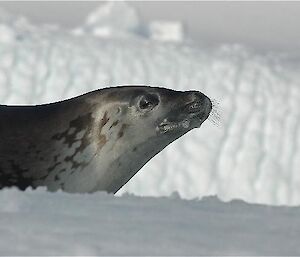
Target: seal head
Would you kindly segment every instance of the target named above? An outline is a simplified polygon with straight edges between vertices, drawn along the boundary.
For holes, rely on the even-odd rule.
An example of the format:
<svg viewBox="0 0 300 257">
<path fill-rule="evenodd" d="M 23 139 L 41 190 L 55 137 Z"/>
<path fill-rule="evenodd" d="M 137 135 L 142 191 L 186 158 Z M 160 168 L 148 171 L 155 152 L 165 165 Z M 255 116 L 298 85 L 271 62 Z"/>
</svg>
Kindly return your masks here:
<svg viewBox="0 0 300 257">
<path fill-rule="evenodd" d="M 100 190 L 115 193 L 125 184 L 154 156 L 175 140 L 194 128 L 200 127 L 203 122 L 208 118 L 212 108 L 212 104 L 209 98 L 200 92 L 196 91 L 177 91 L 164 88 L 141 86 L 123 86 L 94 91 L 75 98 L 56 103 L 36 106 L 0 106 L 0 134 L 3 139 L 0 143 L 0 187 L 15 186 L 24 189 L 29 186 L 35 188 L 39 186 L 45 186 L 52 191 L 60 189 L 70 192 L 91 192 Z"/>
</svg>

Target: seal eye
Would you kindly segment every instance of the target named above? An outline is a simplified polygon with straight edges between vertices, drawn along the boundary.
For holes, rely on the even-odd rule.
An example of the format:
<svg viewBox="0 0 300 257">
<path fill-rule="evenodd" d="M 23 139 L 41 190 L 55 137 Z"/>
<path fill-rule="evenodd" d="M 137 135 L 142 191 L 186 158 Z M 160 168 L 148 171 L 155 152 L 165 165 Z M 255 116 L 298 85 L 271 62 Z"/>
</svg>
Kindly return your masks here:
<svg viewBox="0 0 300 257">
<path fill-rule="evenodd" d="M 159 101 L 158 96 L 154 95 L 152 95 L 148 94 L 150 95 L 145 95 L 140 98 L 139 104 L 139 108 L 143 110 L 148 110 L 153 109 L 157 104 L 158 106 Z"/>
<path fill-rule="evenodd" d="M 139 103 L 139 107 L 142 109 L 147 109 L 152 107 L 152 103 L 147 99 L 143 97 L 140 101 Z"/>
</svg>

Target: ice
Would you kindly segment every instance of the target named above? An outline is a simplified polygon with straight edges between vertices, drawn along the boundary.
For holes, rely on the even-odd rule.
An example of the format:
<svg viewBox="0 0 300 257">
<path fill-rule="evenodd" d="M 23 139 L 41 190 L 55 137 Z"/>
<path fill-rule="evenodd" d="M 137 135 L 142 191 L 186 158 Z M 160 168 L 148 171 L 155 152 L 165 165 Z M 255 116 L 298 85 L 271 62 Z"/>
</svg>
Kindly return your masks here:
<svg viewBox="0 0 300 257">
<path fill-rule="evenodd" d="M 141 25 L 138 15 L 135 9 L 133 8 L 124 1 L 109 1 L 104 3 L 88 16 L 85 23 L 81 28 L 77 28 L 74 32 L 76 34 L 91 34 L 97 37 L 121 37 L 133 35 L 139 32 Z"/>
<path fill-rule="evenodd" d="M 184 32 L 183 25 L 181 22 L 175 21 L 154 21 L 149 24 L 149 37 L 154 40 L 165 41 L 169 42 L 170 41 L 176 42 L 180 42 L 184 41 Z"/>
<path fill-rule="evenodd" d="M 201 200 L 195 199 L 191 201 L 183 200 L 175 193 L 169 198 L 136 197 L 131 195 L 117 197 L 103 193 L 85 194 L 68 194 L 61 192 L 51 193 L 42 188 L 34 191 L 30 190 L 23 192 L 13 189 L 0 190 L 0 255 L 5 256 L 27 255 L 31 256 L 44 255 L 51 256 L 74 255 L 120 255 L 124 256 L 147 255 L 246 255 L 250 256 L 267 255 L 285 255 L 294 256 L 300 254 L 299 235 L 299 208 L 276 207 L 253 205 L 240 201 L 225 203 L 214 197 L 205 198 Z"/>
<path fill-rule="evenodd" d="M 143 196 L 166 196 L 177 190 L 182 198 L 190 199 L 215 194 L 223 200 L 242 199 L 249 202 L 279 205 L 300 205 L 300 178 L 299 174 L 300 152 L 299 120 L 300 110 L 300 89 L 299 84 L 300 60 L 283 53 L 257 53 L 253 50 L 241 45 L 223 45 L 209 48 L 205 48 L 190 42 L 162 42 L 138 35 L 131 37 L 118 37 L 118 30 L 104 38 L 85 32 L 79 36 L 61 28 L 39 27 L 24 18 L 11 17 L 7 18 L 3 16 L 0 23 L 3 32 L 0 36 L 0 100 L 2 104 L 35 104 L 52 102 L 79 95 L 91 90 L 114 85 L 139 84 L 162 86 L 179 90 L 198 90 L 219 101 L 222 112 L 222 121 L 219 128 L 207 120 L 200 129 L 194 130 L 168 147 L 146 165 L 122 190 L 119 194 L 128 192 Z M 106 5 L 100 14 L 91 15 L 88 23 L 90 27 L 99 29 L 110 25 L 113 30 L 121 20 L 112 21 L 109 15 L 121 12 L 126 13 L 130 8 L 123 2 L 116 8 L 117 1 Z M 125 20 L 123 31 L 131 31 L 138 26 L 139 22 Z"/>
<path fill-rule="evenodd" d="M 1 24 L 0 27 L 0 36 L 1 34 L 0 41 L 2 43 L 9 43 L 14 41 L 15 37 L 14 31 L 7 26 L 6 26 L 3 24 Z"/>
</svg>

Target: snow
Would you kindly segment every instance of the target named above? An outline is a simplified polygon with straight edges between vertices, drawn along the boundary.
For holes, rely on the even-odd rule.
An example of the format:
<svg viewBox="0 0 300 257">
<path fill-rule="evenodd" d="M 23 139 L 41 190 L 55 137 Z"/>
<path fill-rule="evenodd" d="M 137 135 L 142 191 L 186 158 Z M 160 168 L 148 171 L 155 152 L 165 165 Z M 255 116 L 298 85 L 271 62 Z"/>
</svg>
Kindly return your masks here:
<svg viewBox="0 0 300 257">
<path fill-rule="evenodd" d="M 14 40 L 14 36 L 15 36 L 13 31 L 8 27 L 3 25 L 0 25 L 0 34 L 2 35 L 0 39 L 1 41 L 1 43 L 8 43 Z"/>
<path fill-rule="evenodd" d="M 167 41 L 181 42 L 184 40 L 184 36 L 183 25 L 181 22 L 173 21 L 154 21 L 149 24 L 149 38 L 154 39 L 152 40 Z"/>
<path fill-rule="evenodd" d="M 300 254 L 300 246 L 298 241 L 300 221 L 299 222 L 300 208 L 275 207 L 247 204 L 241 201 L 234 201 L 227 203 L 222 202 L 215 197 L 210 197 L 199 200 L 182 200 L 175 195 L 170 198 L 136 197 L 128 195 L 117 197 L 105 193 L 83 194 L 50 193 L 42 189 L 35 191 L 28 190 L 24 192 L 11 189 L 0 191 L 0 255 L 29 255 L 33 256 L 40 255 L 123 255 L 219 255 L 288 255 L 292 256 Z"/>
<path fill-rule="evenodd" d="M 86 20 L 85 24 L 81 27 L 75 29 L 74 33 L 78 35 L 84 34 L 88 34 L 93 35 L 97 37 L 121 37 L 128 36 L 132 33 L 133 35 L 139 32 L 141 23 L 138 15 L 134 8 L 133 8 L 124 1 L 108 1 L 102 5 L 89 15 Z"/>
<path fill-rule="evenodd" d="M 161 42 L 146 37 L 143 31 L 136 33 L 135 28 L 144 29 L 150 25 L 141 23 L 137 14 L 133 14 L 133 9 L 124 2 L 120 2 L 120 7 L 115 7 L 119 2 L 105 4 L 106 11 L 96 10 L 76 33 L 52 26 L 42 27 L 31 24 L 28 20 L 7 15 L 0 16 L 0 100 L 2 104 L 34 104 L 51 102 L 75 96 L 91 90 L 113 85 L 132 84 L 143 84 L 163 86 L 179 90 L 199 90 L 219 101 L 222 112 L 222 124 L 218 128 L 208 121 L 203 124 L 202 128 L 191 132 L 168 147 L 151 161 L 120 191 L 119 195 L 127 192 L 142 196 L 166 196 L 177 190 L 182 198 L 189 199 L 211 195 L 217 195 L 221 200 L 242 199 L 248 202 L 278 205 L 300 205 L 300 138 L 299 134 L 300 96 L 299 80 L 300 60 L 283 53 L 257 53 L 252 49 L 239 45 L 224 45 L 208 48 L 189 42 Z M 105 37 L 98 37 L 89 31 L 104 31 L 111 25 Z M 124 24 L 120 35 L 114 30 L 122 19 Z M 110 12 L 119 17 L 115 22 L 111 20 Z"/>
</svg>

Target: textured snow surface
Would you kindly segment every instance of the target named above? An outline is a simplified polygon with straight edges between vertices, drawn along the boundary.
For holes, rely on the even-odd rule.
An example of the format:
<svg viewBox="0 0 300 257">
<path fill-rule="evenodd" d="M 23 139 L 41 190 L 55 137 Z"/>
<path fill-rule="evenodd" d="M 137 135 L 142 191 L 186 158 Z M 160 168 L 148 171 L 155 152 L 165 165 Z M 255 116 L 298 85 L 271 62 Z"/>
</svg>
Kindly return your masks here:
<svg viewBox="0 0 300 257">
<path fill-rule="evenodd" d="M 126 20 L 123 29 L 129 28 L 128 37 L 96 37 L 88 29 L 89 23 L 93 32 L 103 22 L 103 28 L 109 24 L 110 18 L 91 16 L 79 31 L 70 33 L 54 26 L 40 27 L 31 24 L 24 19 L 0 14 L 0 103 L 5 104 L 34 104 L 52 102 L 81 94 L 91 90 L 113 85 L 132 84 L 142 84 L 155 85 L 181 90 L 199 90 L 220 102 L 223 116 L 223 123 L 219 128 L 206 121 L 201 128 L 193 131 L 171 145 L 147 164 L 123 189 L 122 192 L 130 192 L 139 195 L 164 196 L 177 190 L 182 198 L 190 198 L 216 194 L 223 200 L 238 198 L 246 201 L 258 203 L 300 205 L 300 131 L 299 127 L 300 105 L 300 61 L 283 54 L 258 54 L 251 50 L 239 45 L 226 45 L 215 48 L 206 48 L 190 43 L 171 43 L 155 41 L 131 32 L 137 26 L 138 19 Z M 126 13 L 124 7 L 120 13 Z"/>
<path fill-rule="evenodd" d="M 95 193 L 91 195 L 78 195 L 62 193 L 50 193 L 43 190 L 21 192 L 11 189 L 0 191 L 0 255 L 54 255 L 170 255 L 287 255 L 294 256 L 300 254 L 299 233 L 300 220 L 299 222 L 300 208 L 296 207 L 271 207 L 247 204 L 241 201 L 235 201 L 228 203 L 224 203 L 214 197 L 191 201 L 178 199 L 178 197 L 168 198 L 135 197 L 129 196 L 116 197 L 103 193 Z"/>
<path fill-rule="evenodd" d="M 75 34 L 89 34 L 93 35 L 97 37 L 126 37 L 129 33 L 138 34 L 141 30 L 141 24 L 139 20 L 139 17 L 134 8 L 127 4 L 126 2 L 120 1 L 117 3 L 113 1 L 109 1 L 92 12 L 87 18 L 85 24 L 81 27 L 74 30 Z"/>
</svg>

